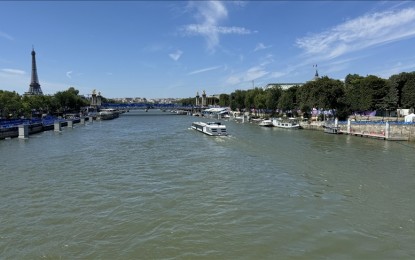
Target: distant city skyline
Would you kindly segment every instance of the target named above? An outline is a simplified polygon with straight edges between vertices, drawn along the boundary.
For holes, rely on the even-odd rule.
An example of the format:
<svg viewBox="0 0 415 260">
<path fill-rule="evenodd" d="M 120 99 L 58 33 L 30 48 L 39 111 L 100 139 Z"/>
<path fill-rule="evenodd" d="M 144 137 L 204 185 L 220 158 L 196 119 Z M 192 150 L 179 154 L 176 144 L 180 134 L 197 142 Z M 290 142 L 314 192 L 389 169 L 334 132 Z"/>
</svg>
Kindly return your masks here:
<svg viewBox="0 0 415 260">
<path fill-rule="evenodd" d="M 411 1 L 151 1 L 0 1 L 0 13 L 0 90 L 16 91 L 21 95 L 28 91 L 31 80 L 31 50 L 35 48 L 38 79 L 44 94 L 49 95 L 74 87 L 83 95 L 88 95 L 95 89 L 107 98 L 141 97 L 149 99 L 160 98 L 184 98 L 193 97 L 204 90 L 209 95 L 233 92 L 238 89 L 245 90 L 254 87 L 263 87 L 271 83 L 300 83 L 313 79 L 317 63 L 320 76 L 343 80 L 348 74 L 371 75 L 387 78 L 395 74 L 415 71 L 415 54 L 412 50 L 415 45 L 415 2 Z"/>
</svg>

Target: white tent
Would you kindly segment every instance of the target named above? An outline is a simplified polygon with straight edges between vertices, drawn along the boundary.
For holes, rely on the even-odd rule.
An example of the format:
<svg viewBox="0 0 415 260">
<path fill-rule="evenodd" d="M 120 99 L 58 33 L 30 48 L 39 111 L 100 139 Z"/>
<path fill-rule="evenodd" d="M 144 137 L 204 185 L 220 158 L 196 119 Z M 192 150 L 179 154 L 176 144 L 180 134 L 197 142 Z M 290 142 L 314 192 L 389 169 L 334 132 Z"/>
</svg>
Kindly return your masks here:
<svg viewBox="0 0 415 260">
<path fill-rule="evenodd" d="M 405 117 L 405 122 L 415 122 L 415 114 L 413 113 L 410 114 L 406 116 Z"/>
</svg>

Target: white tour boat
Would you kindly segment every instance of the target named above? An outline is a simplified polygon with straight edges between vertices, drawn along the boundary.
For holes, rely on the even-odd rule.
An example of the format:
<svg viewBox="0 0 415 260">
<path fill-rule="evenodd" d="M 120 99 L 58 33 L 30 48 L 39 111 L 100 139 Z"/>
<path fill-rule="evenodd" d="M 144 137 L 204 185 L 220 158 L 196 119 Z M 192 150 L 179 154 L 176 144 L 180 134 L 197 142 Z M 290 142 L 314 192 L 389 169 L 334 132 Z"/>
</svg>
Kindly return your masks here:
<svg viewBox="0 0 415 260">
<path fill-rule="evenodd" d="M 191 128 L 211 136 L 226 136 L 227 134 L 226 126 L 221 124 L 220 122 L 193 122 Z"/>
<path fill-rule="evenodd" d="M 275 127 L 290 129 L 297 129 L 301 128 L 300 124 L 298 122 L 295 118 L 289 118 L 289 119 L 285 121 L 286 120 L 282 120 L 278 118 L 276 119 L 272 119 L 272 122 Z"/>
</svg>

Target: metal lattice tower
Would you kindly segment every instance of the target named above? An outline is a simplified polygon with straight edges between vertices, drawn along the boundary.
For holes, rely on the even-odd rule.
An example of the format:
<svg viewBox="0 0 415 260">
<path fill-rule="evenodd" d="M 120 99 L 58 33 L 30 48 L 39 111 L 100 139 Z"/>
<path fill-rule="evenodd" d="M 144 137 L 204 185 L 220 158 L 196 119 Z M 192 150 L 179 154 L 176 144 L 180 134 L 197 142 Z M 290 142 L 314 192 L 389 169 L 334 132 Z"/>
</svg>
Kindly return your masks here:
<svg viewBox="0 0 415 260">
<path fill-rule="evenodd" d="M 36 54 L 33 48 L 31 53 L 32 57 L 32 64 L 31 81 L 29 90 L 27 93 L 27 94 L 32 95 L 43 95 L 43 93 L 40 86 L 37 73 L 36 60 L 35 56 Z"/>
</svg>

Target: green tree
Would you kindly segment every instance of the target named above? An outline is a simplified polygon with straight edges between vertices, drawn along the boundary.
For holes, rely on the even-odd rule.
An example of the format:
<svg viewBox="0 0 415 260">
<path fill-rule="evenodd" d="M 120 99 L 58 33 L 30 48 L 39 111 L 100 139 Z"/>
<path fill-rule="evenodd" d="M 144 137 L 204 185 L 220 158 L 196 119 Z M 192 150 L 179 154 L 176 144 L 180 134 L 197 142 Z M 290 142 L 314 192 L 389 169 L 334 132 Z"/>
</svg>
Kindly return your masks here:
<svg viewBox="0 0 415 260">
<path fill-rule="evenodd" d="M 275 111 L 275 110 L 278 106 L 278 104 L 279 100 L 282 95 L 283 92 L 281 87 L 279 86 L 273 86 L 275 87 L 271 87 L 265 90 L 266 95 L 266 99 L 265 104 L 266 102 L 266 108 Z"/>
<path fill-rule="evenodd" d="M 389 78 L 386 82 L 386 94 L 384 97 L 378 105 L 381 109 L 385 111 L 384 115 L 389 116 L 390 116 L 390 111 L 394 110 L 398 108 L 398 91 L 395 87 L 394 83 Z"/>
<path fill-rule="evenodd" d="M 373 75 L 369 75 L 362 80 L 362 87 L 366 90 L 367 96 L 365 99 L 367 102 L 368 109 L 366 110 L 370 110 L 385 109 L 384 104 L 384 102 L 383 102 L 389 91 L 388 87 L 387 82 L 386 80 Z"/>
<path fill-rule="evenodd" d="M 0 90 L 0 117 L 17 118 L 22 113 L 23 109 L 23 108 L 20 95 L 14 91 L 13 92 Z"/>
<path fill-rule="evenodd" d="M 361 105 L 363 92 L 361 88 L 360 89 L 361 82 L 363 78 L 362 76 L 355 74 L 350 74 L 346 76 L 345 81 L 345 100 L 349 107 L 351 111 L 359 111 L 364 110 Z"/>
<path fill-rule="evenodd" d="M 393 75 L 388 79 L 389 89 L 389 99 L 394 101 L 395 103 L 396 101 L 396 107 L 407 107 L 407 105 L 410 105 L 410 98 L 404 97 L 407 96 L 411 96 L 412 89 L 411 84 L 412 80 L 415 76 L 415 72 L 407 73 L 408 72 L 403 72 L 399 74 Z M 407 84 L 408 80 L 410 82 Z M 407 104 L 408 102 L 409 100 L 409 104 Z"/>
<path fill-rule="evenodd" d="M 297 99 L 297 93 L 300 87 L 298 86 L 295 86 L 291 87 L 282 91 L 282 94 L 278 101 L 278 108 L 284 112 L 286 111 L 293 110 L 298 108 Z"/>
<path fill-rule="evenodd" d="M 219 106 L 223 107 L 230 106 L 230 95 L 226 94 L 220 94 L 219 97 Z"/>
<path fill-rule="evenodd" d="M 401 107 L 406 108 L 415 108 L 415 72 L 411 72 L 413 73 L 407 73 L 405 76 L 405 82 L 402 88 L 401 95 Z"/>
<path fill-rule="evenodd" d="M 245 108 L 245 101 L 246 91 L 244 90 L 236 90 L 235 92 L 231 93 L 231 109 L 234 110 L 238 109 L 240 110 Z"/>
<path fill-rule="evenodd" d="M 391 91 L 391 87 L 386 80 L 373 75 L 369 75 L 365 77 L 360 76 L 355 74 L 350 76 L 350 74 L 346 77 L 345 84 L 345 88 L 346 102 L 349 106 L 351 111 L 362 111 L 375 110 L 379 109 L 382 110 L 387 109 L 387 104 L 390 103 L 392 96 L 390 95 Z"/>
<path fill-rule="evenodd" d="M 79 111 L 80 109 L 88 104 L 87 100 L 78 95 L 79 91 L 72 87 L 71 86 L 68 90 L 64 91 L 57 92 L 55 95 L 55 98 L 59 108 L 59 112 L 69 112 L 67 111 L 74 112 Z"/>
<path fill-rule="evenodd" d="M 196 104 L 195 98 L 185 98 L 178 100 L 178 103 L 182 105 L 183 106 L 195 106 Z"/>
<path fill-rule="evenodd" d="M 255 103 L 255 90 L 251 89 L 250 89 L 246 91 L 246 93 L 244 103 L 244 107 L 249 110 L 252 108 L 256 107 L 255 106 L 254 101 Z"/>
<path fill-rule="evenodd" d="M 27 118 L 28 117 L 35 115 L 33 113 L 38 114 L 36 115 L 40 116 L 45 113 L 47 114 L 51 112 L 51 111 L 55 111 L 57 107 L 56 105 L 55 98 L 54 96 L 40 95 L 25 95 L 22 99 L 22 103 L 24 114 Z"/>
<path fill-rule="evenodd" d="M 267 108 L 266 105 L 266 101 L 267 97 L 265 92 L 264 91 L 260 91 L 262 92 L 257 93 L 254 98 L 254 105 L 256 109 L 263 109 Z"/>
</svg>

